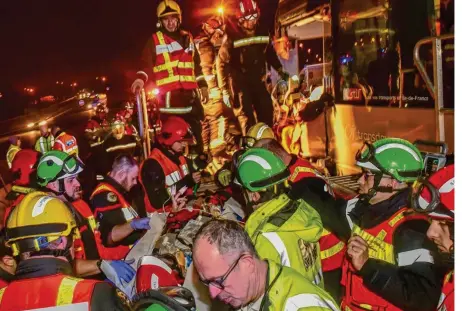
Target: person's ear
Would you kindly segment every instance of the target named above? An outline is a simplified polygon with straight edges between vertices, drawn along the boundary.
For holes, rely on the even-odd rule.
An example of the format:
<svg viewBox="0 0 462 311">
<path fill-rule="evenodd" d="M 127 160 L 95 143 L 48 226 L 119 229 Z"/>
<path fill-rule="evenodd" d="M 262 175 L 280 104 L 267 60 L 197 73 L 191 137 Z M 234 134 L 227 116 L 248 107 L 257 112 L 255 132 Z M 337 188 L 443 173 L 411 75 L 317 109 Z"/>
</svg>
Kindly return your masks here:
<svg viewBox="0 0 462 311">
<path fill-rule="evenodd" d="M 250 197 L 253 202 L 257 202 L 259 201 L 261 197 L 260 193 L 256 192 L 252 192 L 250 195 Z"/>
</svg>

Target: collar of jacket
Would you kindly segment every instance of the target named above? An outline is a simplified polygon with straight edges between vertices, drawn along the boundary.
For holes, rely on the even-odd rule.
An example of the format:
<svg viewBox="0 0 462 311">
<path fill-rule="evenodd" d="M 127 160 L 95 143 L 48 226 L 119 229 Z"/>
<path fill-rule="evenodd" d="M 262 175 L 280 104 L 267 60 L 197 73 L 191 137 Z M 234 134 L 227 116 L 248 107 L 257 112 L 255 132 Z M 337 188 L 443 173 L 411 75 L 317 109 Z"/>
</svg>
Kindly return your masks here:
<svg viewBox="0 0 462 311">
<path fill-rule="evenodd" d="M 372 205 L 367 202 L 363 202 L 360 198 L 353 210 L 350 213 L 354 222 L 358 224 L 360 227 L 365 229 L 374 227 L 385 221 L 393 215 L 400 209 L 404 207 L 408 204 L 408 200 L 409 194 L 410 189 L 408 188 L 398 192 L 387 200 Z"/>
<path fill-rule="evenodd" d="M 0 268 L 0 279 L 8 283 L 9 283 L 14 280 L 15 276 L 4 270 L 5 269 Z"/>
<path fill-rule="evenodd" d="M 61 259 L 55 258 L 32 258 L 27 260 L 20 262 L 17 268 L 14 280 L 28 279 L 33 278 L 48 276 L 58 274 L 73 275 L 72 265 L 67 261 Z"/>
<path fill-rule="evenodd" d="M 116 191 L 126 198 L 127 198 L 128 194 L 128 192 L 115 180 L 111 177 L 109 176 L 105 176 L 103 182 L 104 182 L 110 185 L 115 188 Z"/>
<path fill-rule="evenodd" d="M 264 311 L 269 310 L 269 309 L 271 302 L 269 298 L 269 293 L 278 279 L 282 271 L 282 266 L 279 265 L 270 261 L 266 260 L 267 266 L 268 266 L 266 284 L 266 288 L 264 296 L 260 307 L 260 311 Z"/>
<path fill-rule="evenodd" d="M 174 163 L 178 165 L 178 166 L 182 164 L 181 163 L 179 157 L 183 154 L 173 153 L 168 149 L 164 146 L 160 144 L 156 143 L 154 146 L 154 149 L 158 149 L 168 158 Z"/>
</svg>

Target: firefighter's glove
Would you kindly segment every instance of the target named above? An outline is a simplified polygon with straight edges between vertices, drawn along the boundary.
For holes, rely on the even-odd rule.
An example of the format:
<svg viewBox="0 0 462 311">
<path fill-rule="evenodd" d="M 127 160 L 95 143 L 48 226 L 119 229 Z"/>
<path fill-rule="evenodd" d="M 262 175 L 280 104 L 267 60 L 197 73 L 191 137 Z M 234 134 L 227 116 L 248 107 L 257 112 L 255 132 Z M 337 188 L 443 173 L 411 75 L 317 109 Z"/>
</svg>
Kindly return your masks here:
<svg viewBox="0 0 462 311">
<path fill-rule="evenodd" d="M 282 67 L 277 71 L 279 76 L 282 80 L 287 81 L 289 80 L 289 73 L 287 73 Z"/>
<path fill-rule="evenodd" d="M 231 171 L 227 169 L 224 169 L 217 172 L 218 176 L 218 180 L 221 185 L 225 187 L 229 186 L 231 182 L 232 178 L 232 173 Z"/>
<path fill-rule="evenodd" d="M 121 285 L 123 280 L 126 283 L 128 283 L 132 280 L 136 273 L 130 264 L 134 263 L 134 258 L 130 261 L 114 261 L 102 260 L 101 262 L 100 269 L 106 276 L 110 280 L 117 284 L 117 280 Z"/>
<path fill-rule="evenodd" d="M 204 104 L 206 104 L 209 100 L 208 88 L 206 87 L 201 87 L 200 90 L 201 103 Z"/>
<path fill-rule="evenodd" d="M 150 219 L 149 217 L 145 217 L 147 218 L 135 219 L 132 221 L 130 223 L 131 228 L 135 230 L 147 230 L 151 229 L 150 226 L 149 221 L 150 223 Z"/>
<path fill-rule="evenodd" d="M 232 108 L 232 100 L 230 94 L 230 92 L 229 91 L 225 89 L 222 93 L 223 97 L 223 102 L 228 108 Z"/>
</svg>

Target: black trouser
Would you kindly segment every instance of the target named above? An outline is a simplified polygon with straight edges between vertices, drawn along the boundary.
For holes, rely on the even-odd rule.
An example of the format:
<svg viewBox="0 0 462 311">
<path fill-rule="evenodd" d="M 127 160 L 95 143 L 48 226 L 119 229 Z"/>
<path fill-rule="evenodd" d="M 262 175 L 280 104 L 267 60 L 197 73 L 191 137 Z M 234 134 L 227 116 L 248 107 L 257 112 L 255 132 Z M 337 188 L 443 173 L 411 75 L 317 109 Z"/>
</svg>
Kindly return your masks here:
<svg viewBox="0 0 462 311">
<path fill-rule="evenodd" d="M 265 82 L 258 77 L 254 77 L 250 76 L 246 78 L 242 77 L 233 78 L 234 107 L 234 111 L 244 135 L 249 128 L 257 122 L 263 122 L 272 128 L 273 125 L 273 107 L 270 94 L 268 93 Z M 256 118 L 255 120 L 254 111 L 255 110 Z"/>
<path fill-rule="evenodd" d="M 326 272 L 323 272 L 324 283 L 324 287 L 325 289 L 332 297 L 338 304 L 340 304 L 343 296 L 343 288 L 340 283 L 341 279 L 342 270 L 341 268 Z"/>
</svg>

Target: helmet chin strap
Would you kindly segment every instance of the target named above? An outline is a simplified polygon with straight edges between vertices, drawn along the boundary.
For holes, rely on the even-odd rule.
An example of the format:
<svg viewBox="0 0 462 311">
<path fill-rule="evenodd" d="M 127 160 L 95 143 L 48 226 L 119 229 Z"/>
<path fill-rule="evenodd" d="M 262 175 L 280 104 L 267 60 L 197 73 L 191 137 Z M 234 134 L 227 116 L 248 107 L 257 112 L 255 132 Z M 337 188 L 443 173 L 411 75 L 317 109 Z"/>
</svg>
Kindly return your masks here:
<svg viewBox="0 0 462 311">
<path fill-rule="evenodd" d="M 361 199 L 367 202 L 371 202 L 370 201 L 378 192 L 391 193 L 394 191 L 394 188 L 389 186 L 383 187 L 385 186 L 379 186 L 380 183 L 383 177 L 383 173 L 381 172 L 374 175 L 374 183 L 373 187 L 369 190 L 367 194 L 365 194 L 361 195 Z"/>
</svg>

